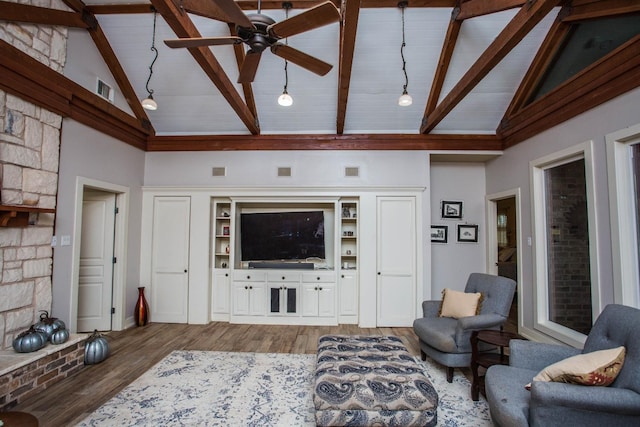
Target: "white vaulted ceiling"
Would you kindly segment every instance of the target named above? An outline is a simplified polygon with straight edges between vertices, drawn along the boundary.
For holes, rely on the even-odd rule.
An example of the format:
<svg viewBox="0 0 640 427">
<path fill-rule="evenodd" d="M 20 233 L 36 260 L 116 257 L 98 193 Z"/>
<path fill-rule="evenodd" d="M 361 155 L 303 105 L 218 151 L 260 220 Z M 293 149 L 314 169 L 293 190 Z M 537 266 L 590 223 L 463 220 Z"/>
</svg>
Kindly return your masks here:
<svg viewBox="0 0 640 427">
<path fill-rule="evenodd" d="M 404 82 L 400 52 L 402 37 L 400 8 L 360 8 L 343 134 L 418 134 L 452 12 L 450 7 L 411 7 L 411 2 L 405 12 L 408 89 L 413 98 L 412 106 L 402 108 L 397 104 Z M 284 60 L 265 50 L 252 87 L 261 134 L 335 134 L 338 111 L 340 36 L 340 23 L 335 23 L 288 38 L 291 46 L 333 65 L 333 69 L 325 76 L 318 76 L 293 64 L 288 65 L 288 91 L 294 98 L 293 107 L 280 107 L 276 101 L 284 86 Z M 162 41 L 177 36 L 158 14 L 156 44 L 159 53 L 150 83 L 159 109 L 147 113 L 157 135 L 245 135 L 251 133 L 224 97 L 186 49 L 170 49 Z M 557 14 L 556 10 L 550 13 L 433 129 L 432 133 L 467 134 L 494 134 L 516 90 Z M 139 99 L 147 97 L 145 87 L 153 54 L 150 50 L 153 27 L 153 13 L 133 13 L 129 14 L 96 14 L 99 23 Z M 464 20 L 439 99 L 444 98 L 519 10 L 518 8 Z M 98 55 L 91 52 L 93 42 L 85 29 L 70 29 L 65 75 L 93 91 L 96 77 L 107 78 Z M 238 67 L 232 46 L 215 46 L 210 48 L 240 95 L 244 98 L 242 85 L 237 84 Z M 193 15 L 189 15 L 202 36 L 229 36 L 229 28 L 226 23 Z M 261 11 L 277 21 L 285 19 L 285 10 L 270 9 Z M 103 0 L 86 0 L 86 5 L 103 5 Z M 302 9 L 292 9 L 289 16 L 301 13 Z M 120 106 L 128 111 L 127 103 L 121 100 Z"/>
</svg>

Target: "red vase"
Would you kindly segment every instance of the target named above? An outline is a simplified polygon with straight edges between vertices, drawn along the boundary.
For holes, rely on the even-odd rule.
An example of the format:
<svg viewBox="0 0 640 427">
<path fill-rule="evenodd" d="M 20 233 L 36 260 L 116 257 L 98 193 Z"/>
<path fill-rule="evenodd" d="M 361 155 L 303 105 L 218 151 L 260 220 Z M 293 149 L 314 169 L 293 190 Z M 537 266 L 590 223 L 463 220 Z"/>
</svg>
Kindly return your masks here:
<svg viewBox="0 0 640 427">
<path fill-rule="evenodd" d="M 137 326 L 144 326 L 148 323 L 149 315 L 149 307 L 144 295 L 144 287 L 138 287 L 139 295 L 135 307 L 134 311 L 135 321 Z"/>
</svg>

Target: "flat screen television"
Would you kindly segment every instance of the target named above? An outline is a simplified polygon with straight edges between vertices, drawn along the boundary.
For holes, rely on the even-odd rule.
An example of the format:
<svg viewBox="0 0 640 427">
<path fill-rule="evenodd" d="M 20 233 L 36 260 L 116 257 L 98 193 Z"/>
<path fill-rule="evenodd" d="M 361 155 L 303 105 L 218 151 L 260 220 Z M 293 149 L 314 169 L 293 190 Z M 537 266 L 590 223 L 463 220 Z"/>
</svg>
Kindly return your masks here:
<svg viewBox="0 0 640 427">
<path fill-rule="evenodd" d="M 312 257 L 325 258 L 325 248 L 324 215 L 323 211 L 310 211 L 306 212 L 242 213 L 240 219 L 241 256 L 243 261 L 299 260 L 303 260 Z"/>
</svg>

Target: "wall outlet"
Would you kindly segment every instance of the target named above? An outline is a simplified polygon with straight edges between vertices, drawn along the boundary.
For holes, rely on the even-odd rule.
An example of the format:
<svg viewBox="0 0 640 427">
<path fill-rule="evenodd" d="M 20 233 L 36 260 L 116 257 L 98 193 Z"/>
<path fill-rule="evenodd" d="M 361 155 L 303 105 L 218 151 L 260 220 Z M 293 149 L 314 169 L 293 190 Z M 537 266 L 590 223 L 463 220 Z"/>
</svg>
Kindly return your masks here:
<svg viewBox="0 0 640 427">
<path fill-rule="evenodd" d="M 53 235 L 55 236 L 52 236 L 51 241 L 51 245 L 52 247 L 56 247 L 57 245 L 57 236 Z"/>
<path fill-rule="evenodd" d="M 61 237 L 61 246 L 69 246 L 70 244 L 70 236 L 68 235 L 64 235 L 62 236 Z"/>
</svg>

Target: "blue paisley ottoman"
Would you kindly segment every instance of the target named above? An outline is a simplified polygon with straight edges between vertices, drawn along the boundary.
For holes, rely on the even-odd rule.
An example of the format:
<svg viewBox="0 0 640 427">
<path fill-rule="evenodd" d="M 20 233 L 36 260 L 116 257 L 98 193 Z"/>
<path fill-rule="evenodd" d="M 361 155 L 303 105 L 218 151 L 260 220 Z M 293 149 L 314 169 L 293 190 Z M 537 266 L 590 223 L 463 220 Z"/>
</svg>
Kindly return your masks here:
<svg viewBox="0 0 640 427">
<path fill-rule="evenodd" d="M 316 425 L 321 426 L 435 426 L 437 422 L 438 395 L 422 369 L 397 336 L 364 336 L 326 335 L 319 338 L 314 390 L 314 403 L 316 411 Z"/>
</svg>

